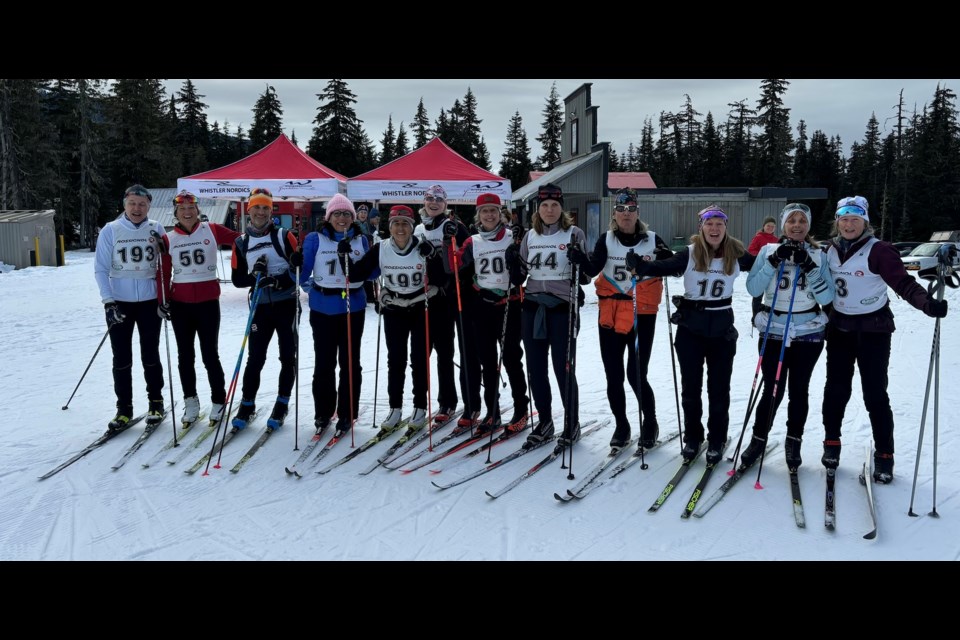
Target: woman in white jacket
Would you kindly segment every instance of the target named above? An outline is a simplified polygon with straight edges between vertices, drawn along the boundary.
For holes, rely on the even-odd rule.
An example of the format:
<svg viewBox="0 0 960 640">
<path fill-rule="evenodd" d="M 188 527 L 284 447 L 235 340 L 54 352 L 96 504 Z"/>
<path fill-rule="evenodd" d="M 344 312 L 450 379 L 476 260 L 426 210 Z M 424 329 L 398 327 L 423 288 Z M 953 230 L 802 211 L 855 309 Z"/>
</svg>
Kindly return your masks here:
<svg viewBox="0 0 960 640">
<path fill-rule="evenodd" d="M 810 235 L 811 211 L 806 205 L 793 203 L 786 206 L 780 214 L 781 241 L 762 246 L 745 284 L 751 296 L 763 296 L 763 305 L 753 321 L 761 331 L 757 349 L 762 351 L 763 390 L 756 407 L 752 441 L 741 454 L 742 463 L 751 466 L 763 452 L 773 419 L 788 387 L 789 393 L 785 455 L 789 471 L 795 471 L 801 463 L 801 442 L 808 413 L 808 390 L 812 372 L 824 348 L 824 337 L 827 317 L 821 307 L 833 301 L 835 289 L 828 262 L 817 241 Z M 778 359 L 786 338 L 782 367 Z M 772 395 L 776 385 L 776 399 Z"/>
</svg>

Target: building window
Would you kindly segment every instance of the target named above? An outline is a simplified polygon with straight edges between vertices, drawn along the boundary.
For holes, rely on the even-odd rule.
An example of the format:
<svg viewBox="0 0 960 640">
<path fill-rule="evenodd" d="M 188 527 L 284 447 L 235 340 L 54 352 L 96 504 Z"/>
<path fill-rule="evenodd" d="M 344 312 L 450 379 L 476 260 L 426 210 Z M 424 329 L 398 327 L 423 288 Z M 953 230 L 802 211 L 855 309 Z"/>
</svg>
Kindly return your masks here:
<svg viewBox="0 0 960 640">
<path fill-rule="evenodd" d="M 575 118 L 571 123 L 570 132 L 571 130 L 571 156 L 575 156 L 579 154 L 578 139 L 578 126 L 579 120 Z"/>
</svg>

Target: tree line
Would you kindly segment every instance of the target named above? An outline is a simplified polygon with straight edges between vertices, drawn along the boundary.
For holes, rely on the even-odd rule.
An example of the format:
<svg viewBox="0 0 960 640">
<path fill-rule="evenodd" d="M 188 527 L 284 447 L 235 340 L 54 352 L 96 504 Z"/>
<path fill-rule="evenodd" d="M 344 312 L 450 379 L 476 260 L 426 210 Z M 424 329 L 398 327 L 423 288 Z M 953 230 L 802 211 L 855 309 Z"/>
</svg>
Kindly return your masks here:
<svg viewBox="0 0 960 640">
<path fill-rule="evenodd" d="M 937 86 L 931 102 L 920 108 L 906 106 L 901 92 L 890 109 L 893 126 L 884 138 L 875 112 L 867 120 L 863 139 L 853 143 L 846 157 L 840 137 L 817 130 L 809 134 L 802 119 L 793 128 L 785 99 L 790 82 L 780 79 L 764 79 L 755 106 L 746 99 L 731 102 L 723 123 L 697 111 L 689 94 L 677 111 L 642 120 L 639 146 L 632 143 L 619 155 L 611 148 L 610 171 L 648 171 L 659 187 L 826 187 L 829 199 L 820 205 L 817 233 L 823 238 L 832 219 L 833 204 L 841 195 L 860 194 L 872 203 L 871 220 L 881 238 L 889 240 L 927 239 L 934 230 L 960 228 L 960 135 L 955 93 L 945 86 Z M 130 184 L 171 185 L 179 178 L 229 164 L 268 144 L 283 132 L 283 107 L 275 89 L 268 84 L 253 106 L 250 128 L 208 120 L 207 105 L 190 79 L 168 96 L 160 79 L 120 79 L 110 82 L 86 79 L 1 79 L 0 84 L 0 209 L 56 209 L 57 223 L 72 246 L 90 246 L 97 228 L 115 215 L 122 190 Z M 488 170 L 493 170 L 478 115 L 478 99 L 471 89 L 431 120 L 421 98 L 409 122 L 390 118 L 376 146 L 353 108 L 358 100 L 345 81 L 334 78 L 317 94 L 318 104 L 306 152 L 327 167 L 351 177 L 403 156 L 437 136 L 466 159 Z M 554 82 L 544 104 L 537 141 L 540 153 L 534 158 L 519 111 L 506 124 L 505 149 L 497 172 L 517 188 L 528 182 L 530 170 L 548 170 L 559 163 L 563 108 Z"/>
</svg>

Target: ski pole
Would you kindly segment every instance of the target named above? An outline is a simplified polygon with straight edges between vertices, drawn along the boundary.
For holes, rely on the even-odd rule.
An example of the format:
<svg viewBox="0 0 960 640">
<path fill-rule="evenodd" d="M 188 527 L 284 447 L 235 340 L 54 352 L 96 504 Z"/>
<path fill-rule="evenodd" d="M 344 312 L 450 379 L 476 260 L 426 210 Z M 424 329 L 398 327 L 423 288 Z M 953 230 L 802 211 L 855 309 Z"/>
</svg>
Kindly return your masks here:
<svg viewBox="0 0 960 640">
<path fill-rule="evenodd" d="M 383 309 L 380 305 L 380 295 L 381 289 L 379 276 L 374 283 L 374 295 L 376 302 L 378 311 L 377 346 L 376 357 L 375 380 L 373 419 L 373 426 L 376 427 L 378 426 L 376 419 L 378 396 L 378 389 L 380 354 L 381 336 L 381 332 Z"/>
<path fill-rule="evenodd" d="M 427 428 L 430 429 L 428 436 L 429 442 L 429 447 L 432 451 L 432 390 L 431 385 L 430 352 L 431 348 L 430 337 L 429 291 L 429 283 L 427 263 L 427 259 L 422 259 L 423 271 L 425 326 L 425 366 L 427 389 Z M 420 242 L 427 241 L 421 236 Z"/>
<path fill-rule="evenodd" d="M 170 350 L 168 323 L 168 319 L 164 315 L 163 322 L 166 348 L 168 375 L 171 403 L 171 419 L 173 430 L 174 447 L 178 447 L 175 401 Z M 158 250 L 160 254 L 157 261 L 157 267 L 160 278 L 161 299 L 166 307 L 166 285 L 162 266 L 163 256 L 166 252 L 166 246 L 162 237 L 155 230 L 151 230 L 151 234 L 154 238 L 158 246 Z"/>
<path fill-rule="evenodd" d="M 566 374 L 566 384 L 565 431 L 572 438 L 574 434 L 576 413 L 574 407 L 574 383 L 576 352 L 574 336 L 578 307 L 579 264 L 575 263 L 573 267 L 573 276 L 571 284 L 569 305 L 570 309 L 568 321 L 568 336 Z M 573 468 L 573 444 L 572 440 L 569 445 L 570 452 L 569 472 L 567 476 L 568 481 L 575 479 Z M 576 246 L 574 241 L 571 245 Z"/>
<path fill-rule="evenodd" d="M 636 392 L 638 403 L 638 423 L 641 437 L 638 440 L 638 447 L 640 452 L 641 462 L 641 469 L 645 470 L 650 467 L 645 461 L 645 452 L 642 443 L 642 430 L 643 412 L 642 389 L 639 338 L 639 332 L 637 310 L 637 287 L 639 279 L 635 276 L 632 278 L 633 282 L 632 300 L 633 304 L 633 327 L 635 335 L 635 340 L 634 349 L 636 360 L 635 364 L 637 385 Z M 629 253 L 633 253 L 633 249 L 630 249 Z"/>
<path fill-rule="evenodd" d="M 776 400 L 786 347 L 789 340 L 789 331 L 797 286 L 802 272 L 798 263 L 795 270 L 788 310 L 783 332 L 779 357 L 766 424 L 768 434 L 771 427 L 776 408 Z M 760 481 L 766 449 L 764 448 L 760 455 L 757 477 L 755 484 L 755 489 L 763 489 Z M 769 320 L 765 340 L 769 335 Z M 771 307 L 770 318 L 774 315 L 773 307 Z M 777 287 L 779 290 L 779 279 Z"/>
<path fill-rule="evenodd" d="M 350 276 L 349 272 L 350 258 L 348 254 L 345 259 L 343 264 L 345 276 L 345 284 L 342 295 L 345 300 L 346 304 L 347 342 L 349 410 L 351 437 L 351 448 L 355 447 L 354 436 L 354 423 L 355 419 L 354 410 L 353 360 L 352 339 L 351 298 L 349 289 L 350 285 Z"/>
<path fill-rule="evenodd" d="M 457 328 L 460 340 L 461 358 L 463 365 L 460 370 L 464 378 L 465 394 L 464 402 L 466 415 L 471 422 L 470 433 L 472 437 L 474 428 L 473 419 L 474 410 L 471 404 L 471 397 L 472 390 L 469 377 L 470 361 L 467 355 L 466 346 L 466 339 L 463 333 L 463 315 L 459 271 L 460 267 L 456 237 L 454 234 L 451 238 L 452 246 L 452 257 L 457 297 Z M 430 451 L 432 449 L 432 441 Z"/>
<path fill-rule="evenodd" d="M 734 475 L 746 428 L 760 394 L 756 390 L 767 342 L 769 337 L 771 324 L 785 267 L 785 261 L 781 261 L 776 278 L 776 284 L 772 298 L 770 308 L 757 363 L 750 393 L 748 399 L 748 403 L 741 431 L 733 457 L 733 467 L 728 471 L 728 475 Z"/>
<path fill-rule="evenodd" d="M 243 357 L 252 326 L 253 320 L 261 292 L 259 287 L 261 277 L 258 273 L 252 294 L 250 308 L 247 322 L 235 368 L 228 391 L 226 401 L 223 406 L 214 436 L 206 466 L 202 475 L 209 475 L 210 460 L 214 453 L 217 441 L 223 428 L 223 435 L 221 442 L 225 441 L 226 431 L 224 420 L 231 415 L 236 388 L 241 369 Z"/>
<path fill-rule="evenodd" d="M 299 450 L 298 442 L 299 434 L 299 327 L 299 323 L 302 311 L 300 295 L 300 278 L 301 270 L 299 265 L 295 270 L 295 279 L 294 289 L 296 297 L 296 306 L 295 317 L 293 323 L 293 332 L 295 340 L 295 352 L 294 357 L 295 369 L 294 392 L 295 414 L 294 412 L 295 427 L 294 431 L 295 435 L 295 445 L 294 452 Z"/>
<path fill-rule="evenodd" d="M 665 288 L 667 320 L 668 322 L 669 344 L 670 349 L 676 409 L 678 424 L 678 432 L 681 436 L 678 440 L 682 452 L 683 445 L 682 436 L 682 422 L 680 413 L 680 409 L 676 362 L 672 325 L 672 314 L 670 310 L 671 298 L 669 292 L 669 282 L 667 276 L 662 279 Z"/>
<path fill-rule="evenodd" d="M 62 406 L 62 410 L 67 410 L 69 405 L 90 368 L 107 338 L 113 325 L 109 324 L 107 329 L 102 338 L 94 354 L 80 378 L 78 382 L 66 404 Z"/>
</svg>

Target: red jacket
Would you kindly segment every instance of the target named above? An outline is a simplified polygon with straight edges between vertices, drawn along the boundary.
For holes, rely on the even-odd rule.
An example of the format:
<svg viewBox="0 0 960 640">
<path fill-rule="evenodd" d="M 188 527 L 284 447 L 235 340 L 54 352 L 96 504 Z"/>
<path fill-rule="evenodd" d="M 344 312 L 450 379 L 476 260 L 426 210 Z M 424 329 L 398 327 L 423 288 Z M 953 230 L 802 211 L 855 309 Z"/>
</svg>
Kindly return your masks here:
<svg viewBox="0 0 960 640">
<path fill-rule="evenodd" d="M 219 282 L 216 278 L 207 281 L 190 283 L 171 283 L 171 273 L 172 265 L 169 253 L 169 243 L 166 237 L 164 239 L 167 249 L 162 256 L 164 289 L 169 303 L 171 300 L 184 303 L 197 303 L 219 299 L 221 292 Z M 208 223 L 218 246 L 225 245 L 233 245 L 235 239 L 241 234 L 219 224 L 213 223 Z M 169 233 L 182 235 L 189 235 L 197 231 L 200 227 L 199 222 L 190 233 L 177 223 Z"/>
<path fill-rule="evenodd" d="M 761 230 L 757 232 L 757 233 L 751 241 L 747 250 L 752 256 L 757 256 L 760 250 L 764 245 L 772 243 L 777 243 L 779 239 L 776 235 L 766 233 Z"/>
</svg>

